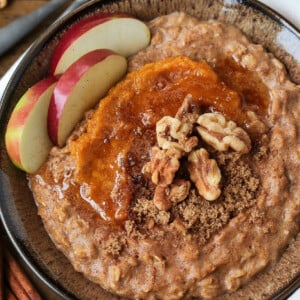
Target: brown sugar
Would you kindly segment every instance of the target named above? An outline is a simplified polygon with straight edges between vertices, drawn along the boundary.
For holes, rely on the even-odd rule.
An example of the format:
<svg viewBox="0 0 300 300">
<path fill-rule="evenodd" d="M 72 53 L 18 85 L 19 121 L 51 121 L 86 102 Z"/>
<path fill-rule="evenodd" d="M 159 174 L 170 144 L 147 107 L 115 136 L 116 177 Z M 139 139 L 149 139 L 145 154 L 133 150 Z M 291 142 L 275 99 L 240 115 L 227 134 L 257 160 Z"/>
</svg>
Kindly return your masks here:
<svg viewBox="0 0 300 300">
<path fill-rule="evenodd" d="M 117 234 L 111 234 L 108 238 L 104 243 L 104 251 L 108 254 L 114 256 L 118 256 L 121 252 L 125 244 L 125 237 Z"/>
<path fill-rule="evenodd" d="M 136 215 L 138 222 L 142 222 L 150 218 L 153 219 L 156 224 L 158 224 L 163 225 L 168 223 L 170 219 L 170 213 L 168 212 L 157 209 L 153 201 L 145 199 L 139 199 L 133 209 L 133 210 L 136 214 Z"/>
<path fill-rule="evenodd" d="M 243 160 L 238 158 L 238 155 L 236 153 L 227 155 L 230 159 L 227 164 L 224 165 L 223 169 L 223 173 L 225 176 L 226 183 L 225 183 L 223 192 L 224 196 L 224 202 L 225 206 L 235 214 L 253 205 L 255 201 L 257 191 L 259 187 L 259 180 L 253 173 L 249 165 Z M 228 159 L 225 158 L 226 162 Z M 221 154 L 222 156 L 225 154 Z"/>
<path fill-rule="evenodd" d="M 205 244 L 211 237 L 228 223 L 228 221 L 240 212 L 252 206 L 256 200 L 256 195 L 259 188 L 259 180 L 255 175 L 248 164 L 241 159 L 238 155 L 232 153 L 228 154 L 220 154 L 219 163 L 222 169 L 222 174 L 224 178 L 222 195 L 219 200 L 212 202 L 207 201 L 200 196 L 193 190 L 188 199 L 177 207 L 175 210 L 182 218 L 186 226 L 200 244 Z M 225 161 L 228 163 L 222 165 L 220 162 Z"/>
<path fill-rule="evenodd" d="M 134 212 L 133 219 L 126 222 L 125 228 L 128 235 L 142 238 L 145 231 L 149 229 L 149 223 L 152 226 L 167 226 L 175 220 L 181 220 L 187 230 L 200 245 L 204 245 L 211 237 L 219 231 L 235 216 L 240 212 L 245 210 L 254 205 L 259 188 L 260 182 L 258 178 L 254 173 L 247 161 L 247 156 L 232 152 L 218 153 L 216 159 L 222 170 L 223 186 L 221 197 L 215 201 L 208 201 L 199 195 L 193 186 L 188 197 L 186 200 L 173 206 L 170 211 L 163 211 L 156 208 L 153 201 L 145 198 L 137 200 L 132 210 Z"/>
</svg>

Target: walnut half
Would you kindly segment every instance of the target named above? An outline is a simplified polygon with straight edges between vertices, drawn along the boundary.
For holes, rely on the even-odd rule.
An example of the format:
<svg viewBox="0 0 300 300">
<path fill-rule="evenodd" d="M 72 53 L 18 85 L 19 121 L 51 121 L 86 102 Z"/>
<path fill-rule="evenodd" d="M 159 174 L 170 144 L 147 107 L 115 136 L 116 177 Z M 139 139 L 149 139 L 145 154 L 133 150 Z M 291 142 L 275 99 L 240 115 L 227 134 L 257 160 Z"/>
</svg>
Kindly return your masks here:
<svg viewBox="0 0 300 300">
<path fill-rule="evenodd" d="M 151 174 L 151 178 L 153 183 L 160 186 L 165 187 L 172 183 L 175 175 L 180 166 L 179 160 L 181 157 L 181 151 L 175 148 L 165 149 L 161 149 L 157 147 L 152 147 L 151 160 L 144 165 L 143 172 Z"/>
<path fill-rule="evenodd" d="M 199 193 L 202 196 L 207 200 L 211 201 L 216 200 L 220 196 L 221 192 L 220 186 L 221 177 L 221 173 L 219 167 L 214 159 L 209 159 L 209 155 L 207 151 L 203 148 L 201 148 L 190 153 L 188 157 L 188 168 L 190 175 L 191 180 L 194 182 Z"/>
<path fill-rule="evenodd" d="M 156 126 L 157 140 L 159 146 L 163 149 L 168 149 L 175 148 L 182 151 L 186 152 L 190 152 L 198 143 L 198 138 L 194 136 L 192 137 L 188 137 L 191 132 L 193 127 L 192 123 L 180 121 L 179 119 L 168 116 L 165 116 L 157 122 Z"/>
<path fill-rule="evenodd" d="M 197 127 L 197 131 L 205 142 L 210 145 L 214 148 L 219 151 L 227 151 L 229 147 L 238 152 L 243 153 L 248 153 L 251 149 L 251 142 L 250 138 L 246 132 L 241 128 L 237 126 L 235 122 L 231 121 L 227 121 L 223 115 L 216 113 L 206 113 L 199 116 L 197 122 L 200 126 Z"/>
</svg>

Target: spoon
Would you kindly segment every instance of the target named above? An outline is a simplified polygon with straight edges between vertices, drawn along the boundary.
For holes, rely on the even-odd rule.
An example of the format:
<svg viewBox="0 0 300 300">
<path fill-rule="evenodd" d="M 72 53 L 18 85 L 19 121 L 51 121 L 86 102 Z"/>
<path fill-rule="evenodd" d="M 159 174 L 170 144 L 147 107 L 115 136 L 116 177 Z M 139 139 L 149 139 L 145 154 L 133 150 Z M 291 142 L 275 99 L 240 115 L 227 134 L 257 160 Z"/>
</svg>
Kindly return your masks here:
<svg viewBox="0 0 300 300">
<path fill-rule="evenodd" d="M 15 72 L 18 66 L 19 66 L 26 55 L 30 50 L 31 49 L 33 44 L 28 47 L 27 49 L 16 61 L 3 76 L 0 80 L 0 110 L 1 108 L 1 102 L 2 98 L 5 93 L 7 85 L 14 75 Z M 61 19 L 66 15 L 76 9 L 76 8 L 89 1 L 90 0 L 74 0 L 71 5 L 67 7 L 65 11 L 59 16 L 55 22 L 57 22 Z M 2 47 L 1 32 L 1 28 L 0 31 L 0 47 Z M 1 54 L 1 50 L 3 49 L 0 49 L 0 56 Z"/>
<path fill-rule="evenodd" d="M 52 0 L 47 4 L 29 14 L 22 17 L 2 28 L 0 28 L 0 56 L 10 49 L 18 42 L 51 14 L 58 9 L 68 1 L 66 0 Z M 73 2 L 64 14 L 67 13 L 85 1 L 78 1 L 73 1 Z"/>
</svg>

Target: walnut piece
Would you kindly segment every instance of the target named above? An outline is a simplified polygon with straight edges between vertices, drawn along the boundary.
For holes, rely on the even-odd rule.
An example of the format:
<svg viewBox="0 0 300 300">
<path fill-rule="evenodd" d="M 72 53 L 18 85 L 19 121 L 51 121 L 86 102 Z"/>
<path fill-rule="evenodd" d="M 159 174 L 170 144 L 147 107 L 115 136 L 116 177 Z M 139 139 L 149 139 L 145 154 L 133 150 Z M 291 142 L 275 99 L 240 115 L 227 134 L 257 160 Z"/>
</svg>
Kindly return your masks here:
<svg viewBox="0 0 300 300">
<path fill-rule="evenodd" d="M 229 147 L 238 152 L 243 153 L 248 153 L 251 149 L 251 141 L 247 133 L 241 128 L 237 126 L 235 122 L 231 121 L 227 121 L 223 115 L 216 113 L 206 113 L 199 116 L 197 122 L 200 126 L 197 127 L 197 131 L 205 142 L 210 145 L 214 148 L 219 151 L 227 151 Z"/>
<path fill-rule="evenodd" d="M 151 178 L 153 183 L 160 186 L 165 187 L 171 184 L 173 181 L 175 174 L 179 168 L 180 164 L 179 160 L 182 154 L 181 151 L 175 148 L 165 149 L 161 149 L 157 147 L 152 147 L 151 160 L 147 163 L 145 165 L 142 172 L 152 174 Z"/>
<path fill-rule="evenodd" d="M 187 153 L 191 151 L 198 143 L 198 139 L 196 136 L 188 137 L 192 132 L 194 123 L 196 122 L 200 112 L 200 108 L 198 104 L 194 101 L 192 95 L 188 94 L 184 99 L 182 105 L 178 110 L 175 117 L 166 116 L 157 122 L 156 127 L 157 141 L 159 146 L 163 149 L 169 149 L 173 147 L 183 151 Z"/>
<path fill-rule="evenodd" d="M 191 152 L 194 147 L 198 145 L 198 138 L 194 136 L 189 137 L 192 132 L 194 123 L 196 122 L 200 110 L 199 105 L 196 104 L 189 93 L 185 98 L 175 117 L 165 116 L 156 123 L 156 134 L 158 146 L 152 147 L 152 151 L 151 160 L 143 167 L 143 172 L 151 174 L 152 182 L 162 187 L 165 187 L 172 183 L 176 172 L 179 169 L 180 165 L 179 159 L 187 153 Z"/>
<path fill-rule="evenodd" d="M 154 193 L 153 202 L 157 209 L 165 211 L 167 211 L 171 208 L 172 204 L 172 203 L 168 196 L 169 191 L 169 187 L 167 187 L 157 186 Z"/>
<path fill-rule="evenodd" d="M 198 143 L 198 138 L 194 136 L 190 138 L 187 137 L 191 132 L 193 128 L 193 124 L 188 122 L 183 122 L 178 119 L 169 116 L 165 116 L 157 122 L 156 127 L 157 141 L 159 146 L 163 149 L 168 149 L 175 148 L 182 151 L 186 152 L 190 152 Z"/>
<path fill-rule="evenodd" d="M 186 199 L 189 194 L 191 184 L 190 182 L 183 179 L 175 179 L 170 189 L 169 196 L 170 200 L 174 203 L 179 203 Z"/>
<path fill-rule="evenodd" d="M 169 186 L 165 187 L 159 186 L 156 187 L 153 200 L 154 204 L 159 210 L 163 210 L 165 211 L 169 210 L 172 206 L 173 203 L 179 203 L 186 199 L 189 193 L 191 184 L 189 183 L 191 182 L 181 179 L 175 179 L 173 183 Z"/>
<path fill-rule="evenodd" d="M 258 117 L 256 113 L 252 111 L 248 111 L 247 114 L 247 131 L 253 134 L 260 134 L 260 135 L 266 132 L 266 126 Z"/>
<path fill-rule="evenodd" d="M 175 116 L 175 118 L 179 119 L 179 120 L 187 122 L 192 124 L 195 123 L 200 114 L 200 106 L 194 100 L 191 94 L 188 94 L 184 99 L 181 106 L 178 110 Z"/>
<path fill-rule="evenodd" d="M 221 177 L 221 173 L 219 167 L 214 159 L 209 159 L 209 155 L 207 151 L 203 148 L 201 148 L 190 153 L 188 157 L 188 168 L 190 175 L 191 180 L 194 182 L 200 195 L 204 197 L 207 200 L 211 201 L 216 200 L 220 196 L 221 192 L 220 186 Z"/>
</svg>

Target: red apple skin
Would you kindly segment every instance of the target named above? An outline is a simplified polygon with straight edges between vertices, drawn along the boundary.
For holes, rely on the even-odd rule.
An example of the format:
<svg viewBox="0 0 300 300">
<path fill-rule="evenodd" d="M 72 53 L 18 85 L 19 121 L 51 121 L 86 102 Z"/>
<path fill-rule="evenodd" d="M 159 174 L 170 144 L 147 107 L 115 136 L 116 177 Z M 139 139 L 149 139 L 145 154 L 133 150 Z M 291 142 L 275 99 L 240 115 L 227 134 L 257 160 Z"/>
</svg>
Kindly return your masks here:
<svg viewBox="0 0 300 300">
<path fill-rule="evenodd" d="M 8 154 L 13 164 L 22 170 L 24 169 L 21 159 L 21 155 L 20 146 L 21 138 L 22 131 L 27 119 L 31 113 L 32 109 L 39 100 L 40 95 L 42 95 L 49 87 L 57 82 L 57 78 L 53 76 L 50 76 L 44 79 L 43 79 L 34 85 L 30 88 L 25 93 L 20 99 L 13 111 L 9 120 L 6 131 L 5 136 L 5 143 Z"/>
<path fill-rule="evenodd" d="M 86 18 L 73 25 L 62 37 L 53 52 L 50 64 L 50 73 L 55 75 L 55 70 L 60 58 L 67 48 L 68 49 L 73 42 L 84 33 L 95 26 L 105 22 L 113 18 L 129 17 L 133 18 L 134 17 L 128 14 L 104 13 L 99 13 L 99 14 L 92 16 Z"/>
<path fill-rule="evenodd" d="M 68 98 L 72 91 L 75 86 L 88 70 L 97 63 L 103 61 L 108 57 L 112 55 L 119 55 L 113 51 L 108 49 L 99 49 L 87 53 L 70 66 L 61 76 L 54 90 L 52 97 L 50 101 L 48 113 L 48 133 L 53 143 L 57 145 L 62 146 L 58 139 L 59 122 Z"/>
</svg>

